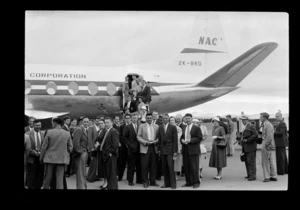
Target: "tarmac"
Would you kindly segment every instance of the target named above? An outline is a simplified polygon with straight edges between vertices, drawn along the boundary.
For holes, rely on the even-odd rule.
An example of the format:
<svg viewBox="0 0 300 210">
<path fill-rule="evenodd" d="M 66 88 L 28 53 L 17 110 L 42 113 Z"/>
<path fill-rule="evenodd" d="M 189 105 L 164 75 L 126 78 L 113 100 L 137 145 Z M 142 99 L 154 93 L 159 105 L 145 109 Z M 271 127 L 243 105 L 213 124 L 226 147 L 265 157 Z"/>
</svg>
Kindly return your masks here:
<svg viewBox="0 0 300 210">
<path fill-rule="evenodd" d="M 203 169 L 203 177 L 201 180 L 201 184 L 199 188 L 195 189 L 191 187 L 181 187 L 185 182 L 185 177 L 178 177 L 177 182 L 177 189 L 165 188 L 163 189 L 159 187 L 150 186 L 144 189 L 142 184 L 136 184 L 133 186 L 129 186 L 126 177 L 126 168 L 124 173 L 123 180 L 118 182 L 118 190 L 165 190 L 176 191 L 180 190 L 191 191 L 199 191 L 203 190 L 210 191 L 216 191 L 220 190 L 233 191 L 237 190 L 248 191 L 258 191 L 262 190 L 273 191 L 286 191 L 288 188 L 288 175 L 278 175 L 277 177 L 278 181 L 272 181 L 267 183 L 263 182 L 263 174 L 261 164 L 261 153 L 259 148 L 256 156 L 257 169 L 256 176 L 256 180 L 250 181 L 244 178 L 246 175 L 246 170 L 245 163 L 240 161 L 240 157 L 241 149 L 236 148 L 233 156 L 227 158 L 227 167 L 223 168 L 221 180 L 215 180 L 214 178 L 217 174 L 216 168 L 211 168 L 208 166 L 209 162 L 210 152 L 205 155 L 207 157 L 201 162 Z M 100 190 L 99 186 L 100 187 L 103 183 L 103 181 L 98 181 L 91 183 L 87 181 L 87 190 Z M 67 178 L 68 189 L 76 189 L 76 175 L 73 175 Z M 161 181 L 156 181 L 161 187 L 163 184 L 163 176 Z"/>
</svg>

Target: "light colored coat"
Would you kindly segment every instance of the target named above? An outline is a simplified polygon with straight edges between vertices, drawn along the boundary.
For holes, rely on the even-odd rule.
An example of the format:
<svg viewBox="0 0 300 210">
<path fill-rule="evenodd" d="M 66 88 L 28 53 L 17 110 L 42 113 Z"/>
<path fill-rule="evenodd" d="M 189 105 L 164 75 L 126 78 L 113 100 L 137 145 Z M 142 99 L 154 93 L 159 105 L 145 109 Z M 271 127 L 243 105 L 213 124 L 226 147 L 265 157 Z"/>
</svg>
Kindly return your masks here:
<svg viewBox="0 0 300 210">
<path fill-rule="evenodd" d="M 267 120 L 268 121 L 265 121 L 263 126 L 262 133 L 262 139 L 263 139 L 261 147 L 265 147 L 268 150 L 275 150 L 275 146 L 274 133 L 274 128 L 272 124 Z"/>
<path fill-rule="evenodd" d="M 145 145 L 145 144 L 150 142 L 148 137 L 147 126 L 147 122 L 140 125 L 138 130 L 137 139 L 140 143 L 140 153 L 146 154 L 148 150 L 148 146 Z M 154 130 L 154 140 L 157 141 L 158 141 L 158 134 L 159 126 L 156 124 L 154 124 L 152 123 Z M 155 146 L 155 151 L 157 154 L 158 150 L 158 149 L 156 145 Z"/>
<path fill-rule="evenodd" d="M 70 154 L 73 148 L 73 144 L 71 138 L 70 133 L 60 128 L 57 128 L 49 130 L 48 131 L 43 142 L 41 149 L 40 160 L 43 160 L 44 163 L 61 164 L 67 164 L 68 166 L 70 159 Z"/>
<path fill-rule="evenodd" d="M 29 163 L 33 164 L 35 163 L 36 155 L 35 155 L 37 148 L 36 148 L 37 146 L 35 142 L 34 130 L 27 132 L 26 134 L 30 135 L 29 136 L 30 141 L 30 145 L 31 145 L 27 153 L 27 155 L 26 162 Z M 44 139 L 44 132 L 42 131 L 40 131 L 41 137 L 41 146 L 42 146 Z"/>
</svg>

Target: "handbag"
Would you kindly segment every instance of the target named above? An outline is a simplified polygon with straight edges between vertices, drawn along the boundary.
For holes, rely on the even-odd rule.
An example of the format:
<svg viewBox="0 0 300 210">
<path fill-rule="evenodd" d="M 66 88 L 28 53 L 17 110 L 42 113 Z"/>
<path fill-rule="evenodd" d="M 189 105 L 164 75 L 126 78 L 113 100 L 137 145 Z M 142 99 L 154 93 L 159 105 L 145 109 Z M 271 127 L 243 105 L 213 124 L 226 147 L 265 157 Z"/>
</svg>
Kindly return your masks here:
<svg viewBox="0 0 300 210">
<path fill-rule="evenodd" d="M 217 145 L 217 147 L 221 148 L 225 148 L 227 144 L 226 144 L 225 140 L 223 140 L 219 141 L 216 145 Z"/>
<path fill-rule="evenodd" d="M 243 152 L 240 154 L 240 158 L 241 162 L 245 162 L 245 160 L 246 158 L 244 153 Z"/>
</svg>

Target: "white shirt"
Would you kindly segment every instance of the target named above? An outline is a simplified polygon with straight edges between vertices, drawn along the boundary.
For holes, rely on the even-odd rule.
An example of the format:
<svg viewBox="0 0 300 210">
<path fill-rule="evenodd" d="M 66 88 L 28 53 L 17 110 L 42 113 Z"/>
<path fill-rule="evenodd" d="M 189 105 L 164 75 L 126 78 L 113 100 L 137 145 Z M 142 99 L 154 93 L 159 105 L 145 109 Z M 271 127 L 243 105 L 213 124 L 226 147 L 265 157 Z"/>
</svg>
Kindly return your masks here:
<svg viewBox="0 0 300 210">
<path fill-rule="evenodd" d="M 96 129 L 97 133 L 99 131 L 100 127 L 96 125 L 94 125 Z"/>
<path fill-rule="evenodd" d="M 65 124 L 64 124 L 68 131 L 70 131 L 68 126 Z"/>
<path fill-rule="evenodd" d="M 186 124 L 186 126 L 189 126 L 189 131 L 188 131 L 188 129 L 185 130 L 185 138 L 187 137 L 187 132 L 190 132 L 192 128 L 193 124 L 192 122 L 190 125 Z M 188 127 L 187 127 L 188 128 Z"/>
<path fill-rule="evenodd" d="M 38 143 L 37 145 L 37 135 L 38 135 L 40 142 L 39 142 L 41 146 L 41 133 L 39 132 L 34 131 L 35 143 L 37 148 Z"/>
<path fill-rule="evenodd" d="M 137 128 L 137 124 L 132 123 L 133 126 L 135 131 L 136 131 L 136 134 L 138 132 Z"/>
<path fill-rule="evenodd" d="M 127 102 L 127 108 L 130 108 L 131 100 Z"/>
<path fill-rule="evenodd" d="M 153 125 L 151 122 L 150 126 L 148 122 L 147 124 L 147 128 L 148 138 L 151 142 L 152 141 L 154 140 L 154 132 Z"/>
<path fill-rule="evenodd" d="M 164 127 L 166 133 L 168 126 L 169 123 L 165 124 L 164 123 Z"/>
</svg>

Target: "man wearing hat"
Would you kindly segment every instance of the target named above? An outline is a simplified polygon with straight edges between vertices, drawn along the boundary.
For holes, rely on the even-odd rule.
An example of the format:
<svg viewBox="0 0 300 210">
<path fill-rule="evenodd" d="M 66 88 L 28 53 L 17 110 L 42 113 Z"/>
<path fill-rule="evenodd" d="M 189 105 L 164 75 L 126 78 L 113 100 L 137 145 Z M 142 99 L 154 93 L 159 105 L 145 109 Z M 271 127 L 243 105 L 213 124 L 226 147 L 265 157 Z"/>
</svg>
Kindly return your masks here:
<svg viewBox="0 0 300 210">
<path fill-rule="evenodd" d="M 268 121 L 269 115 L 268 113 L 264 112 L 260 114 L 260 119 L 262 123 L 262 139 L 263 139 L 261 147 L 262 163 L 263 174 L 264 178 L 264 182 L 275 181 L 277 181 L 276 174 L 277 174 L 276 165 L 275 143 L 274 138 L 274 129 L 272 124 Z"/>
<path fill-rule="evenodd" d="M 247 177 L 248 181 L 252 181 L 256 179 L 256 152 L 257 148 L 256 139 L 258 136 L 258 134 L 255 128 L 255 126 L 250 123 L 248 117 L 244 115 L 245 116 L 240 117 L 240 118 L 245 126 L 244 130 L 243 130 L 241 138 L 242 150 L 245 156 L 245 162 L 247 174 L 246 179 Z"/>
</svg>

